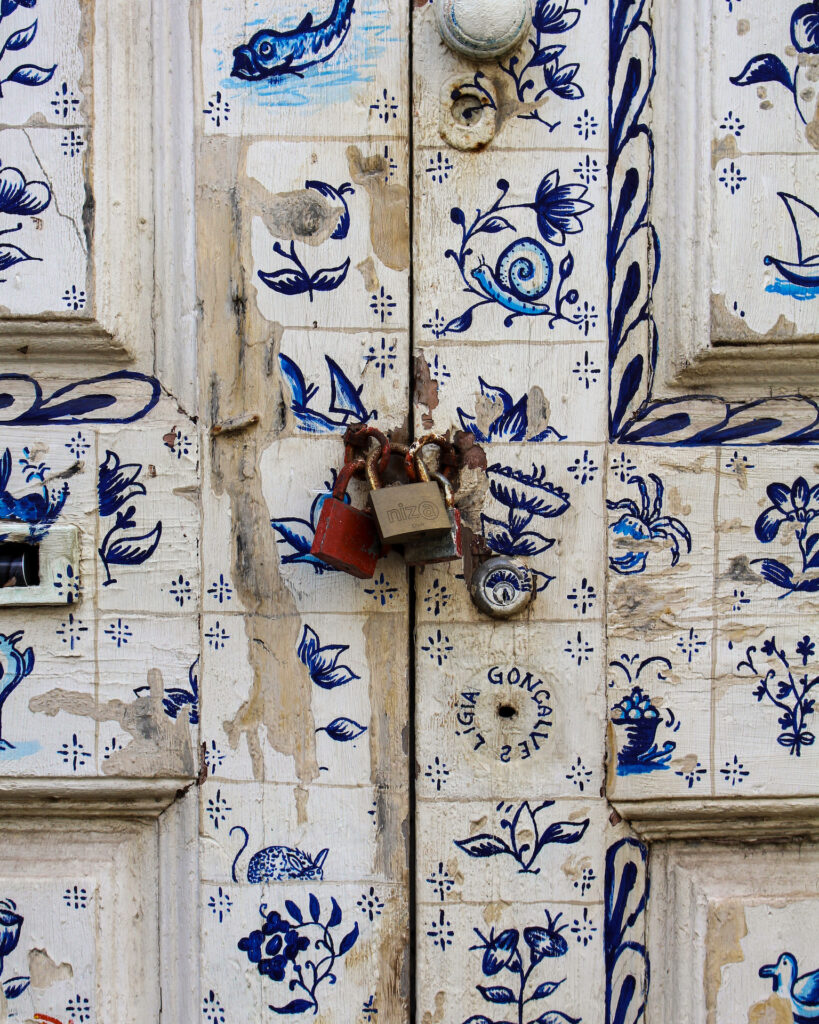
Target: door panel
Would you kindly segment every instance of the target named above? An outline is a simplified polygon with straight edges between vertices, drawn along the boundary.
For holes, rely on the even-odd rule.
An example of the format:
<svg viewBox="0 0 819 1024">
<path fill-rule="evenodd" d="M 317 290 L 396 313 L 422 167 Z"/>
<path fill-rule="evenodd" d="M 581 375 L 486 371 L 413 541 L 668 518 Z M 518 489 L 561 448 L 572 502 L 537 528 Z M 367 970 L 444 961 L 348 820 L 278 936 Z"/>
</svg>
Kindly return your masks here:
<svg viewBox="0 0 819 1024">
<path fill-rule="evenodd" d="M 814 457 L 812 232 L 816 175 L 816 4 L 699 0 L 692 11 L 667 1 L 535 0 L 530 36 L 516 54 L 480 64 L 460 59 L 440 42 L 432 0 L 229 0 L 146 10 L 118 1 L 7 0 L 0 11 L 6 282 L 0 282 L 0 564 L 13 543 L 41 549 L 40 587 L 0 587 L 0 797 L 4 821 L 0 893 L 0 1022 L 346 1020 L 371 1024 L 536 1024 L 809 1019 L 814 1014 L 810 936 L 814 820 Z M 410 571 L 396 550 L 364 581 L 330 569 L 310 553 L 318 518 L 344 459 L 344 432 L 363 420 L 402 443 L 433 429 L 454 439 L 466 559 Z M 510 622 L 484 617 L 468 597 L 472 572 L 487 554 L 525 560 L 538 586 L 535 602 Z M 350 498 L 361 508 L 367 488 L 354 479 Z"/>
</svg>

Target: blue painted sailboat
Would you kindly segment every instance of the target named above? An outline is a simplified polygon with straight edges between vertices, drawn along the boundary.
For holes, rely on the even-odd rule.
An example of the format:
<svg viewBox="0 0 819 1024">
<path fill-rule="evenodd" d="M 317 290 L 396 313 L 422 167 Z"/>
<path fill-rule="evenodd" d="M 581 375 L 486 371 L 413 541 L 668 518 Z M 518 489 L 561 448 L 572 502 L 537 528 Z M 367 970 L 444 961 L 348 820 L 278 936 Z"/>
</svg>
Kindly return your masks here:
<svg viewBox="0 0 819 1024">
<path fill-rule="evenodd" d="M 774 266 L 786 281 L 801 288 L 819 288 L 819 211 L 808 203 L 792 194 L 779 191 L 779 196 L 785 205 L 794 228 L 797 250 L 797 261 L 791 262 L 768 255 L 764 259 L 765 266 Z"/>
</svg>

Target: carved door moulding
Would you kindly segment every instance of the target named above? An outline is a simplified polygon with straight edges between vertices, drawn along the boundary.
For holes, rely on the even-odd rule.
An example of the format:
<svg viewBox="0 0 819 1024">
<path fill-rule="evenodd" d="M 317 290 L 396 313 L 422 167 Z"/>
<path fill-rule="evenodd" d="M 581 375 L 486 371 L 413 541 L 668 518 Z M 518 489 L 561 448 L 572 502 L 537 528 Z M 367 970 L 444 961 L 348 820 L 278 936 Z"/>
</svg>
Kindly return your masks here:
<svg viewBox="0 0 819 1024">
<path fill-rule="evenodd" d="M 664 798 L 641 800 L 613 800 L 612 805 L 621 818 L 625 819 L 641 839 L 648 842 L 668 840 L 735 840 L 746 842 L 808 838 L 819 839 L 819 796 L 745 797 L 729 796 L 706 799 Z"/>
<path fill-rule="evenodd" d="M 645 1019 L 672 1024 L 708 1024 L 725 1019 L 738 1000 L 753 1005 L 747 1020 L 792 1020 L 799 1009 L 797 987 L 788 983 L 788 957 L 794 960 L 800 974 L 810 972 L 816 965 L 815 918 L 819 889 L 819 851 L 816 846 L 786 847 L 781 845 L 721 846 L 672 842 L 653 844 L 650 850 L 651 890 L 647 913 L 647 957 L 652 967 Z M 704 985 L 691 982 L 702 977 Z"/>
<path fill-rule="evenodd" d="M 83 964 L 63 963 L 47 949 L 28 948 L 28 962 L 50 963 L 54 978 L 72 971 L 80 991 L 94 979 L 96 1019 L 131 1024 L 182 1024 L 200 1019 L 199 986 L 197 807 L 198 793 L 186 779 L 139 780 L 5 779 L 0 786 L 0 814 L 3 818 L 3 859 L 0 882 L 4 897 L 36 890 L 39 880 L 47 879 L 50 888 L 64 886 L 63 901 L 71 912 L 81 908 L 95 915 L 84 931 L 93 946 Z M 34 905 L 22 905 L 18 894 L 16 911 L 30 923 L 20 931 L 21 963 L 25 963 L 25 943 L 43 938 L 32 926 Z M 75 913 L 74 927 L 83 928 Z"/>
<path fill-rule="evenodd" d="M 68 119 L 84 123 L 63 132 L 78 147 L 53 173 L 38 158 L 37 185 L 50 193 L 42 215 L 72 221 L 71 235 L 82 240 L 86 262 L 86 275 L 67 290 L 65 310 L 13 316 L 13 305 L 0 318 L 0 353 L 9 366 L 15 358 L 116 363 L 147 373 L 156 373 L 189 411 L 195 408 L 195 338 L 196 328 L 194 196 L 194 81 L 187 1 L 138 5 L 117 0 L 83 6 L 77 31 L 85 66 L 78 83 L 82 100 L 66 85 L 67 103 L 75 104 Z M 66 166 L 85 168 L 72 187 L 74 215 L 68 216 L 59 207 L 60 171 Z M 36 265 L 40 274 L 50 274 L 50 258 L 61 258 L 60 252 L 43 248 L 23 262 L 23 270 Z M 32 170 L 22 174 L 31 186 Z"/>
<path fill-rule="evenodd" d="M 715 122 L 712 95 L 728 96 L 727 107 L 755 91 L 742 89 L 742 67 L 722 67 L 713 36 L 715 19 L 724 13 L 712 0 L 695 0 L 695 7 L 666 0 L 612 0 L 610 52 L 610 214 L 609 219 L 610 437 L 617 442 L 689 447 L 728 444 L 814 444 L 819 438 L 819 405 L 804 393 L 819 392 L 819 352 L 811 302 L 791 302 L 803 322 L 801 327 L 782 315 L 766 329 L 754 329 L 751 323 L 766 316 L 763 297 L 780 286 L 770 269 L 788 245 L 796 251 L 796 236 L 781 195 L 787 188 L 771 168 L 777 150 L 747 153 L 747 161 L 765 161 L 766 221 L 776 226 L 776 253 L 753 255 L 761 313 L 732 306 L 733 289 L 720 280 L 720 245 L 742 248 L 744 213 L 738 212 L 750 191 L 750 171 L 728 180 L 740 163 L 727 158 L 737 151 L 737 136 Z M 808 167 L 816 156 L 805 132 L 794 126 L 791 159 Z M 768 130 L 771 112 L 758 112 L 745 135 Z M 738 200 L 737 212 L 717 213 L 724 194 Z"/>
</svg>

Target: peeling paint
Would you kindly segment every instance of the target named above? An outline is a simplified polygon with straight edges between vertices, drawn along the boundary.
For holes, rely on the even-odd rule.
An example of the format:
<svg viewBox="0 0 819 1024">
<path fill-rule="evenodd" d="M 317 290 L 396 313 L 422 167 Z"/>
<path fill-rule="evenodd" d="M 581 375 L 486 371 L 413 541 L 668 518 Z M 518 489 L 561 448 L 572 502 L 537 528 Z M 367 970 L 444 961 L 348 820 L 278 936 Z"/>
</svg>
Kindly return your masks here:
<svg viewBox="0 0 819 1024">
<path fill-rule="evenodd" d="M 151 668 L 147 673 L 149 696 L 141 696 L 129 704 L 119 699 L 98 703 L 92 695 L 57 688 L 30 699 L 29 710 L 52 717 L 60 713 L 87 718 L 96 722 L 116 722 L 131 738 L 131 742 L 121 750 L 113 751 L 101 766 L 104 775 L 131 777 L 194 776 L 196 772 L 191 731 L 186 718 L 171 719 L 165 714 L 163 706 L 164 688 L 161 671 Z"/>
<path fill-rule="evenodd" d="M 717 1001 L 723 977 L 723 968 L 730 964 L 743 963 L 742 940 L 749 934 L 743 906 L 734 902 L 723 902 L 709 906 L 706 942 L 706 971 L 705 984 L 707 1024 L 717 1024 Z"/>
<path fill-rule="evenodd" d="M 409 265 L 409 193 L 405 186 L 385 181 L 389 167 L 384 156 L 363 156 L 358 146 L 351 146 L 346 150 L 350 174 L 354 182 L 365 189 L 371 201 L 370 222 L 370 235 L 374 253 L 385 266 L 395 270 L 406 270 Z"/>
</svg>

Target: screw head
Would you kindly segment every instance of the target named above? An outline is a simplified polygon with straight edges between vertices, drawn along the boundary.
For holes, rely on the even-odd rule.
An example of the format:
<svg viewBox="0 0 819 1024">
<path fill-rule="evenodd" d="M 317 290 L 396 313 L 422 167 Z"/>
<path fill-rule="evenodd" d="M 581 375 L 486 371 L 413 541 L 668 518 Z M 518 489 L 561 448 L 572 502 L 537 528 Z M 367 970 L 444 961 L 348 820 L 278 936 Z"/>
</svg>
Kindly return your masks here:
<svg viewBox="0 0 819 1024">
<path fill-rule="evenodd" d="M 531 0 L 437 0 L 434 8 L 440 33 L 444 41 L 451 49 L 472 60 L 479 61 L 495 59 L 518 47 L 529 34 L 532 19 Z"/>
</svg>

